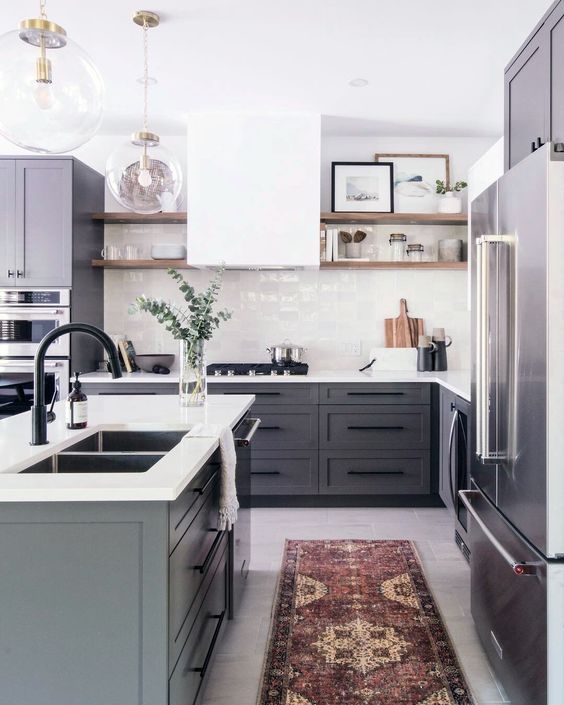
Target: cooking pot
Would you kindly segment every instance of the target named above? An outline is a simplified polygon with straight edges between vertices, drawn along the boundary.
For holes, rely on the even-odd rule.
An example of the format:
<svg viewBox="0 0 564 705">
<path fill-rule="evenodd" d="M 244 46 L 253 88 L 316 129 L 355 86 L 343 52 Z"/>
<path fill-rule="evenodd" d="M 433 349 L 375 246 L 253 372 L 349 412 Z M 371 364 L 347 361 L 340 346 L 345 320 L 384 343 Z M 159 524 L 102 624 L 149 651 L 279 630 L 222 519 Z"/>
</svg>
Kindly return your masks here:
<svg viewBox="0 0 564 705">
<path fill-rule="evenodd" d="M 271 360 L 273 364 L 280 365 L 289 365 L 302 363 L 304 354 L 306 350 L 304 347 L 293 345 L 289 340 L 285 340 L 282 344 L 265 348 L 271 355 Z"/>
</svg>

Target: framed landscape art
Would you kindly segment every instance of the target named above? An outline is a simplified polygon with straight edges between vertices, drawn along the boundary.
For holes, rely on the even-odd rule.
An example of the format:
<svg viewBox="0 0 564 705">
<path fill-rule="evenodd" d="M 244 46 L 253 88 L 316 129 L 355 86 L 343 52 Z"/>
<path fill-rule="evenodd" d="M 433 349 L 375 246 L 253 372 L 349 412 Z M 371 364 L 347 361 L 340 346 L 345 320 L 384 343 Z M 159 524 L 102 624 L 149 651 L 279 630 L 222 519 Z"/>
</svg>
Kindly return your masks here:
<svg viewBox="0 0 564 705">
<path fill-rule="evenodd" d="M 332 212 L 343 212 L 388 213 L 394 211 L 393 176 L 393 164 L 385 162 L 332 162 Z"/>
<path fill-rule="evenodd" d="M 402 213 L 431 213 L 437 211 L 436 180 L 441 180 L 446 183 L 450 183 L 450 175 L 449 154 L 378 153 L 374 155 L 376 163 L 392 163 L 394 176 L 394 194 L 395 212 Z"/>
</svg>

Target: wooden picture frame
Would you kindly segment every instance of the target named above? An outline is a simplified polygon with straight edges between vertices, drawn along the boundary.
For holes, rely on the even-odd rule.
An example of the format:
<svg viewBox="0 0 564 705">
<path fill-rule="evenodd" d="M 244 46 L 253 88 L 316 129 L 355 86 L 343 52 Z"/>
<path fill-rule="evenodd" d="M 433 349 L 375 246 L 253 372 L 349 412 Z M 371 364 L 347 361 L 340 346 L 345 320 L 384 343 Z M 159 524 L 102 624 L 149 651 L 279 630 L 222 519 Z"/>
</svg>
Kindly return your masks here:
<svg viewBox="0 0 564 705">
<path fill-rule="evenodd" d="M 436 185 L 436 179 L 444 180 L 446 184 L 450 184 L 450 159 L 448 154 L 430 153 L 374 153 L 375 163 L 392 163 L 394 167 L 394 194 L 396 207 L 395 212 L 412 213 L 423 213 L 436 212 L 437 208 Z"/>
<path fill-rule="evenodd" d="M 394 193 L 393 164 L 389 162 L 332 162 L 331 169 L 331 208 L 334 213 L 394 213 Z"/>
</svg>

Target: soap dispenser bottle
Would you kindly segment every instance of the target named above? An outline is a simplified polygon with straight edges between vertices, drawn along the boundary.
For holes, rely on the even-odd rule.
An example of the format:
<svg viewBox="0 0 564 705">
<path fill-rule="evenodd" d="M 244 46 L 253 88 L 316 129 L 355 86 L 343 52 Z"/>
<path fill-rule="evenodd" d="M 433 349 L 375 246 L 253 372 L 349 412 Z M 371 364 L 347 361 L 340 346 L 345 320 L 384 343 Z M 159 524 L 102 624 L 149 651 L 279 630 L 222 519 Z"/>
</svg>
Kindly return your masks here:
<svg viewBox="0 0 564 705">
<path fill-rule="evenodd" d="M 79 373 L 75 371 L 75 380 L 73 383 L 73 388 L 67 399 L 65 412 L 67 429 L 83 429 L 87 427 L 87 420 L 88 413 L 87 408 L 88 404 L 87 399 L 87 395 L 82 391 L 79 379 Z"/>
</svg>

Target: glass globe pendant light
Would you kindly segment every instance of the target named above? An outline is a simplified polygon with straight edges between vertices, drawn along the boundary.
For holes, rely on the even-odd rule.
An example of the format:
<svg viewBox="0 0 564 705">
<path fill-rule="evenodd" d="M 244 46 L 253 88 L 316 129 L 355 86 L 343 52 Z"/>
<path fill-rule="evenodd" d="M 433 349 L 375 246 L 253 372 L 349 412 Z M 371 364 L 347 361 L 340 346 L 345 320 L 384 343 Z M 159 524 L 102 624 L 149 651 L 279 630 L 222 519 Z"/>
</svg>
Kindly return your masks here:
<svg viewBox="0 0 564 705">
<path fill-rule="evenodd" d="M 23 20 L 18 29 L 0 36 L 0 134 L 13 143 L 31 151 L 45 153 L 60 153 L 67 152 L 85 143 L 96 133 L 102 118 L 104 87 L 101 76 L 89 56 L 69 38 L 63 27 L 47 19 L 45 0 L 40 0 L 40 17 Z"/>
<path fill-rule="evenodd" d="M 148 71 L 148 30 L 159 25 L 159 16 L 155 13 L 147 11 L 137 11 L 132 20 L 143 29 L 144 61 L 143 85 L 144 89 L 144 108 L 143 129 L 132 134 L 130 141 L 118 147 L 110 156 L 106 165 L 106 182 L 114 198 L 127 209 L 135 212 L 147 214 L 175 210 L 175 205 L 182 186 L 182 174 L 180 165 L 176 158 L 160 144 L 160 136 L 148 129 L 148 86 L 151 81 Z"/>
</svg>

